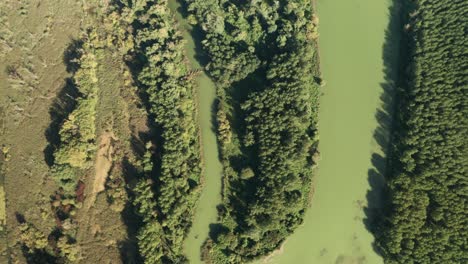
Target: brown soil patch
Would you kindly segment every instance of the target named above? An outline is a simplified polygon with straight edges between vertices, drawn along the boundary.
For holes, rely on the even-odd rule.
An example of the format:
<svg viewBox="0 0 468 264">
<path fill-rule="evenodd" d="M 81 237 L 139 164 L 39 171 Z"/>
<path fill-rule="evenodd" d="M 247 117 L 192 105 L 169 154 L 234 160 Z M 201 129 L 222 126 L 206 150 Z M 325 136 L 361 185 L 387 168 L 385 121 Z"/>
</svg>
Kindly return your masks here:
<svg viewBox="0 0 468 264">
<path fill-rule="evenodd" d="M 116 139 L 112 132 L 105 132 L 100 138 L 99 148 L 96 155 L 95 169 L 94 178 L 92 182 L 92 188 L 88 198 L 86 202 L 86 208 L 90 208 L 94 203 L 96 199 L 97 194 L 105 190 L 105 186 L 106 180 L 108 176 L 113 163 L 112 157 L 114 153 L 114 148 L 113 143 Z"/>
</svg>

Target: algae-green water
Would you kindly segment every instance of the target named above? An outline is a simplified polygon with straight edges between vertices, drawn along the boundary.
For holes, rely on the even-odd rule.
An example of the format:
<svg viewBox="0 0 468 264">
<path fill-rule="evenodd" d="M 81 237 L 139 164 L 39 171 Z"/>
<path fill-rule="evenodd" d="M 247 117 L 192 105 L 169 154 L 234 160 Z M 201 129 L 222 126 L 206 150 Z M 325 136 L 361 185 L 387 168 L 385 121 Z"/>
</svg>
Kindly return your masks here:
<svg viewBox="0 0 468 264">
<path fill-rule="evenodd" d="M 213 129 L 212 114 L 212 107 L 216 97 L 216 86 L 202 70 L 197 77 L 197 88 L 198 108 L 199 124 L 201 132 L 201 139 L 204 179 L 204 184 L 194 218 L 193 224 L 184 245 L 185 252 L 191 264 L 201 263 L 201 246 L 209 236 L 209 225 L 216 222 L 217 216 L 216 206 L 221 202 L 221 188 L 222 166 L 219 159 L 216 135 Z M 191 34 L 192 28 L 187 22 L 180 12 L 180 3 L 176 0 L 170 0 L 169 6 L 174 13 L 186 43 L 186 54 L 193 69 L 203 69 L 197 58 L 195 40 Z"/>
<path fill-rule="evenodd" d="M 382 105 L 379 98 L 383 91 L 382 85 L 385 81 L 383 50 L 386 30 L 390 19 L 389 9 L 391 0 L 317 0 L 317 9 L 320 20 L 319 39 L 322 75 L 327 84 L 323 89 L 319 123 L 321 159 L 315 180 L 315 192 L 303 226 L 297 229 L 293 235 L 287 239 L 282 248 L 265 262 L 277 264 L 378 264 L 383 262 L 372 247 L 373 236 L 366 228 L 364 221 L 365 216 L 364 209 L 367 205 L 367 193 L 370 188 L 368 180 L 368 172 L 373 166 L 371 160 L 374 153 L 382 154 L 383 150 L 373 137 L 374 131 L 379 125 L 375 117 L 376 111 Z"/>
<path fill-rule="evenodd" d="M 364 225 L 364 209 L 367 205 L 366 195 L 370 188 L 368 180 L 368 172 L 373 166 L 371 160 L 374 153 L 382 154 L 382 148 L 372 136 L 378 125 L 375 115 L 381 103 L 379 98 L 383 91 L 382 85 L 385 81 L 383 54 L 385 34 L 389 21 L 389 8 L 392 0 L 375 1 L 371 0 L 318 0 L 318 14 L 320 18 L 320 41 L 321 69 L 327 84 L 323 89 L 324 94 L 321 100 L 320 120 L 319 124 L 321 160 L 315 178 L 315 192 L 311 206 L 307 212 L 304 223 L 285 243 L 281 250 L 258 263 L 287 264 L 378 264 L 383 262 L 372 248 L 373 237 Z M 219 161 L 215 134 L 212 130 L 212 105 L 215 98 L 215 85 L 203 72 L 198 78 L 199 117 L 202 139 L 205 179 L 205 183 L 191 230 L 185 243 L 184 248 L 191 264 L 200 264 L 200 248 L 209 234 L 209 224 L 216 222 L 216 206 L 220 201 L 222 167 Z M 191 28 L 179 12 L 174 12 L 186 39 L 187 54 L 193 67 L 202 69 L 196 57 L 195 41 L 190 33 Z M 168 2 L 173 12 L 181 6 L 176 0 L 172 0 Z"/>
</svg>

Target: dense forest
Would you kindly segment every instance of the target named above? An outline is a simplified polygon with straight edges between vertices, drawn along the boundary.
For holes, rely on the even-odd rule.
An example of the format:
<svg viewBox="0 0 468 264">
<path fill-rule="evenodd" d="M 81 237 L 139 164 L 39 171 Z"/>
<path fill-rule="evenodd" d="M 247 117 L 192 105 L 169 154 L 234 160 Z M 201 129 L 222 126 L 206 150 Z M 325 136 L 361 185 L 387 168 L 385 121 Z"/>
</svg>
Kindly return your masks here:
<svg viewBox="0 0 468 264">
<path fill-rule="evenodd" d="M 208 263 L 243 263 L 266 255 L 278 248 L 281 244 L 303 221 L 304 213 L 308 205 L 312 174 L 317 152 L 317 116 L 319 89 L 319 76 L 317 64 L 316 45 L 318 19 L 314 15 L 311 1 L 217 1 L 187 0 L 188 20 L 201 31 L 202 45 L 207 63 L 206 68 L 218 87 L 217 121 L 218 135 L 224 169 L 222 203 L 219 207 L 219 221 L 205 245 L 203 256 Z"/>
<path fill-rule="evenodd" d="M 143 224 L 139 231 L 138 238 L 139 251 L 146 263 L 183 263 L 185 259 L 183 252 L 183 241 L 191 225 L 194 211 L 199 196 L 201 183 L 201 163 L 194 86 L 193 77 L 197 74 L 189 69 L 183 50 L 183 39 L 175 24 L 174 19 L 167 5 L 167 0 L 149 1 L 120 1 L 120 11 L 123 18 L 127 19 L 133 36 L 134 50 L 128 54 L 128 62 L 134 71 L 137 86 L 145 99 L 150 118 L 149 122 L 153 129 L 153 141 L 149 143 L 147 153 L 143 161 L 145 169 L 141 178 L 133 190 L 134 196 L 134 203 L 143 219 Z"/>
<path fill-rule="evenodd" d="M 460 0 L 452 1 L 418 0 L 407 11 L 409 15 L 408 23 L 405 27 L 407 34 L 403 49 L 407 55 L 403 60 L 406 64 L 402 88 L 398 93 L 398 109 L 394 139 L 394 148 L 390 161 L 390 171 L 387 179 L 390 195 L 388 214 L 383 216 L 376 234 L 377 245 L 387 263 L 464 263 L 468 260 L 467 249 L 468 245 L 467 202 L 466 196 L 467 184 L 467 115 L 466 33 L 468 2 Z"/>
</svg>

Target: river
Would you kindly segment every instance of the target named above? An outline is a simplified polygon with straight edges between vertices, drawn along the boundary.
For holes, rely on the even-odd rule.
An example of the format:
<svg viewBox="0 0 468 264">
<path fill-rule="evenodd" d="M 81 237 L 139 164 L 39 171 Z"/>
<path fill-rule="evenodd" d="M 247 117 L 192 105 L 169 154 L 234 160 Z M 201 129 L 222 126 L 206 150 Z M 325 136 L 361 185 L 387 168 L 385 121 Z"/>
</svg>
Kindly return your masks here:
<svg viewBox="0 0 468 264">
<path fill-rule="evenodd" d="M 381 97 L 387 76 L 383 53 L 385 41 L 385 33 L 389 25 L 391 0 L 376 1 L 372 0 L 318 0 L 318 12 L 320 19 L 320 44 L 321 66 L 323 77 L 327 82 L 321 102 L 320 119 L 319 123 L 321 160 L 315 182 L 315 191 L 311 207 L 307 212 L 305 222 L 286 242 L 283 247 L 265 262 L 277 264 L 378 264 L 383 262 L 372 248 L 373 237 L 364 224 L 365 209 L 368 205 L 369 179 L 370 172 L 374 167 L 372 159 L 375 154 L 384 156 L 385 148 L 374 139 L 374 132 L 381 126 L 375 116 L 378 109 L 382 107 Z M 192 264 L 200 263 L 200 248 L 209 234 L 209 224 L 216 222 L 216 206 L 220 201 L 222 167 L 219 161 L 217 147 L 216 136 L 212 129 L 212 106 L 215 99 L 215 85 L 203 71 L 198 78 L 199 118 L 203 152 L 205 183 L 194 220 L 193 226 L 185 243 L 185 252 Z M 175 13 L 187 43 L 187 54 L 194 69 L 203 69 L 196 57 L 196 49 L 190 26 L 179 12 Z M 170 7 L 174 11 L 181 5 L 175 0 L 170 0 Z"/>
<path fill-rule="evenodd" d="M 378 264 L 383 262 L 373 249 L 372 245 L 373 237 L 364 224 L 365 209 L 368 205 L 367 195 L 370 189 L 369 181 L 370 173 L 374 166 L 372 160 L 375 154 L 383 156 L 386 146 L 381 146 L 374 138 L 374 132 L 380 125 L 375 116 L 378 108 L 382 108 L 381 97 L 388 75 L 383 53 L 386 36 L 385 32 L 389 26 L 390 18 L 389 9 L 391 5 L 391 0 L 376 1 L 372 0 L 317 0 L 317 7 L 320 20 L 320 44 L 321 70 L 327 85 L 323 88 L 324 94 L 321 99 L 321 105 L 319 126 L 321 159 L 316 176 L 315 191 L 311 206 L 306 214 L 305 223 L 286 242 L 283 248 L 270 259 L 269 263 L 280 264 Z"/>
<path fill-rule="evenodd" d="M 201 247 L 208 237 L 210 224 L 216 223 L 217 217 L 217 212 L 216 207 L 221 201 L 221 188 L 222 166 L 219 158 L 216 134 L 213 129 L 212 108 L 216 98 L 216 87 L 212 80 L 207 76 L 198 60 L 197 55 L 195 40 L 191 33 L 192 28 L 183 17 L 180 11 L 180 3 L 176 0 L 169 0 L 169 6 L 174 13 L 186 43 L 186 54 L 193 69 L 197 69 L 202 70 L 197 77 L 197 89 L 198 109 L 199 123 L 201 134 L 202 158 L 203 162 L 204 184 L 197 208 L 192 227 L 186 240 L 184 246 L 185 252 L 191 264 L 196 264 L 201 263 Z"/>
</svg>

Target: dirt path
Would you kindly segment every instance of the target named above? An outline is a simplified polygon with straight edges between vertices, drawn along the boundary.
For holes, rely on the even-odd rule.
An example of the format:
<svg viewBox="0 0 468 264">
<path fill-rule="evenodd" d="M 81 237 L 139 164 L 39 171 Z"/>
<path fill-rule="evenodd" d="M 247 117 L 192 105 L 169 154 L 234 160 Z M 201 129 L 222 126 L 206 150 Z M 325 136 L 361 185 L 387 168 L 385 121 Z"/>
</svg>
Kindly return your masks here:
<svg viewBox="0 0 468 264">
<path fill-rule="evenodd" d="M 88 209 L 93 205 L 96 199 L 97 194 L 105 190 L 105 183 L 113 163 L 112 158 L 114 151 L 113 141 L 117 140 L 112 132 L 106 132 L 101 136 L 100 141 L 99 148 L 96 155 L 95 170 L 94 177 L 92 180 L 92 187 L 87 189 L 91 191 L 86 194 L 85 204 L 85 208 Z"/>
<path fill-rule="evenodd" d="M 93 177 L 89 177 L 85 182 L 86 187 L 85 192 L 84 206 L 80 211 L 81 218 L 79 231 L 82 235 L 79 237 L 84 237 L 85 233 L 90 232 L 93 236 L 99 232 L 100 227 L 93 224 L 95 219 L 96 210 L 91 209 L 96 201 L 97 194 L 105 190 L 105 183 L 112 165 L 112 158 L 114 151 L 113 142 L 116 138 L 112 132 L 106 132 L 100 136 L 100 141 L 99 148 L 96 155 L 95 170 Z"/>
<path fill-rule="evenodd" d="M 102 225 L 102 220 L 100 214 L 103 214 L 102 207 L 98 208 L 95 206 L 97 195 L 105 190 L 105 184 L 108 176 L 113 164 L 113 157 L 115 149 L 114 144 L 117 139 L 112 132 L 104 132 L 99 139 L 99 145 L 95 159 L 94 173 L 88 176 L 85 182 L 85 198 L 83 204 L 83 208 L 79 210 L 78 223 L 78 232 L 77 237 L 83 250 L 89 252 L 90 247 L 96 247 L 95 243 L 99 243 L 100 246 L 106 248 L 115 242 L 97 235 L 107 231 L 102 230 L 105 226 Z M 101 254 L 109 254 L 109 251 L 97 251 Z M 87 259 L 89 255 L 84 258 Z"/>
</svg>

